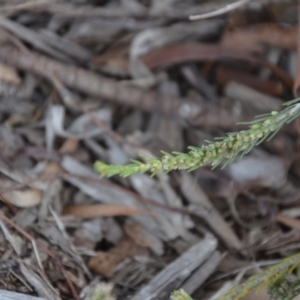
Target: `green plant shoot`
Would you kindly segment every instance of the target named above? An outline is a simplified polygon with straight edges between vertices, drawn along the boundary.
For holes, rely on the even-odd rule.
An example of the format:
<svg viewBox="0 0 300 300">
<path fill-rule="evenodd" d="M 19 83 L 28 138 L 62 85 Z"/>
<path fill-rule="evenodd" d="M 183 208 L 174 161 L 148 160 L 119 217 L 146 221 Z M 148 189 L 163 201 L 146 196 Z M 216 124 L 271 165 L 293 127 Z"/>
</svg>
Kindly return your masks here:
<svg viewBox="0 0 300 300">
<path fill-rule="evenodd" d="M 251 277 L 243 283 L 234 287 L 228 291 L 225 295 L 216 300 L 237 300 L 241 299 L 245 296 L 251 291 L 256 289 L 269 288 L 269 293 L 277 295 L 282 287 L 282 285 L 287 283 L 286 280 L 283 283 L 282 279 L 285 279 L 286 276 L 292 273 L 300 264 L 300 253 L 291 256 L 284 259 L 279 263 L 267 269 L 266 270 Z M 285 298 L 283 299 L 287 300 L 290 298 Z"/>
<path fill-rule="evenodd" d="M 193 300 L 185 291 L 181 289 L 182 290 L 174 291 L 171 296 L 171 300 Z"/>
<path fill-rule="evenodd" d="M 233 162 L 238 157 L 242 157 L 249 152 L 253 148 L 265 140 L 269 140 L 280 130 L 283 125 L 292 121 L 300 114 L 300 106 L 299 99 L 284 103 L 285 109 L 279 112 L 275 111 L 262 115 L 256 117 L 252 122 L 242 123 L 249 126 L 248 130 L 244 130 L 239 132 L 228 133 L 226 137 L 216 138 L 216 142 L 209 142 L 200 148 L 190 146 L 188 153 L 173 152 L 171 153 L 162 152 L 162 158 L 155 158 L 143 156 L 144 162 L 136 160 L 132 160 L 130 164 L 124 166 L 116 165 L 108 165 L 98 160 L 95 164 L 95 169 L 104 177 L 110 177 L 116 175 L 126 177 L 136 173 L 141 173 L 150 172 L 153 177 L 161 170 L 167 173 L 173 170 L 180 170 L 184 169 L 192 171 L 202 166 L 210 164 L 214 168 L 223 163 L 223 167 Z"/>
</svg>

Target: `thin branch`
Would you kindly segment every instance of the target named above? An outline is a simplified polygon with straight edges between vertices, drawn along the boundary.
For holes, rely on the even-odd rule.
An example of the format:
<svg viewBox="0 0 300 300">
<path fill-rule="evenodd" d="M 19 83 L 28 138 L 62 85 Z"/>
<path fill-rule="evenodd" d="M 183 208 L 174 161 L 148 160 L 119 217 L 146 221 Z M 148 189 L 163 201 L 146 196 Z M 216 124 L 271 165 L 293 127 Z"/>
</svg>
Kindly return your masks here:
<svg viewBox="0 0 300 300">
<path fill-rule="evenodd" d="M 0 212 L 0 219 L 5 222 L 9 224 L 11 226 L 26 238 L 32 243 L 35 242 L 37 246 L 47 254 L 47 255 L 53 259 L 61 271 L 64 277 L 65 278 L 74 298 L 74 299 L 79 300 L 81 300 L 80 299 L 77 293 L 73 284 L 69 278 L 62 264 L 58 258 L 56 257 L 54 253 L 53 253 L 41 243 L 40 242 L 35 240 L 32 236 L 23 229 L 16 224 L 10 219 L 1 211 Z"/>
<path fill-rule="evenodd" d="M 191 100 L 158 93 L 124 85 L 95 73 L 70 65 L 64 64 L 36 53 L 27 51 L 26 53 L 10 46 L 5 45 L 1 45 L 0 50 L 0 60 L 4 63 L 15 67 L 21 70 L 30 72 L 36 74 L 45 78 L 52 82 L 55 77 L 60 81 L 63 86 L 99 98 L 137 108 L 144 111 L 150 112 L 154 111 L 168 117 L 173 117 L 183 124 L 189 124 L 200 125 L 201 122 L 207 122 L 213 115 L 214 124 L 205 124 L 212 126 L 220 125 L 220 120 L 227 126 L 232 125 L 242 119 L 241 116 L 234 118 L 232 114 L 228 111 L 228 118 L 223 117 L 227 112 L 222 111 L 217 106 L 205 101 L 199 103 Z"/>
<path fill-rule="evenodd" d="M 1 6 L 0 8 L 0 12 L 15 12 L 21 10 L 27 10 L 36 8 L 37 6 L 49 4 L 49 0 L 39 0 L 35 1 L 31 1 L 19 4 L 6 6 Z M 53 3 L 53 0 L 52 1 Z"/>
<path fill-rule="evenodd" d="M 189 17 L 189 20 L 193 21 L 198 20 L 200 20 L 214 17 L 227 13 L 240 7 L 246 4 L 250 3 L 251 0 L 240 0 L 242 1 L 235 2 L 227 5 L 222 8 L 216 10 L 211 12 L 198 15 L 193 15 Z"/>
</svg>

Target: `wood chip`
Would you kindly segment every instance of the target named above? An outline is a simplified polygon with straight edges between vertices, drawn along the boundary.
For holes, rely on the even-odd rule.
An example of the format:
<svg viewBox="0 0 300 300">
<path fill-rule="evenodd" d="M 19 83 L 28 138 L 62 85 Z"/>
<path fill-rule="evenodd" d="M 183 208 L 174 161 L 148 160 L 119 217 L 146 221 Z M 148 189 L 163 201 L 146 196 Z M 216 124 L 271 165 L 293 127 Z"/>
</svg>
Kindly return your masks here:
<svg viewBox="0 0 300 300">
<path fill-rule="evenodd" d="M 181 256 L 167 266 L 160 272 L 144 287 L 139 291 L 137 293 L 131 300 L 142 300 L 167 299 L 172 291 L 180 287 L 182 283 L 196 269 L 208 259 L 216 248 L 217 246 L 217 240 L 209 233 L 202 241 L 193 246 Z"/>
</svg>

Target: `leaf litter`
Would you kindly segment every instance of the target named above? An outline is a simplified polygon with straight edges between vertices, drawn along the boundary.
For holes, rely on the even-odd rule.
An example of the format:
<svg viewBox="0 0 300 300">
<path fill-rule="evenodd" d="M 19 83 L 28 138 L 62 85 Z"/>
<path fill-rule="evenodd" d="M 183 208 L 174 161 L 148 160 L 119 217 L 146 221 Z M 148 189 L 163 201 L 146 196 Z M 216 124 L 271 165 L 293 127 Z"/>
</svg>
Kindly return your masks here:
<svg viewBox="0 0 300 300">
<path fill-rule="evenodd" d="M 188 174 L 180 171 L 151 178 L 145 173 L 125 178 L 101 179 L 92 167 L 96 160 L 114 164 L 124 164 L 143 155 L 160 156 L 160 151 L 184 151 L 189 145 L 198 146 L 218 135 L 237 130 L 237 122 L 250 120 L 256 115 L 278 108 L 299 91 L 299 53 L 297 1 L 257 0 L 247 2 L 232 10 L 224 9 L 233 1 L 166 1 L 118 0 L 96 1 L 89 0 L 35 1 L 3 0 L 0 4 L 0 210 L 0 296 L 23 299 L 83 299 L 87 300 L 168 299 L 173 290 L 183 288 L 196 299 L 213 299 L 234 282 L 255 273 L 254 263 L 265 265 L 299 250 L 299 132 L 299 121 L 287 126 L 271 141 L 224 170 L 203 168 Z M 205 20 L 190 22 L 189 15 L 198 15 Z M 262 295 L 248 295 L 249 300 L 266 296 Z"/>
</svg>

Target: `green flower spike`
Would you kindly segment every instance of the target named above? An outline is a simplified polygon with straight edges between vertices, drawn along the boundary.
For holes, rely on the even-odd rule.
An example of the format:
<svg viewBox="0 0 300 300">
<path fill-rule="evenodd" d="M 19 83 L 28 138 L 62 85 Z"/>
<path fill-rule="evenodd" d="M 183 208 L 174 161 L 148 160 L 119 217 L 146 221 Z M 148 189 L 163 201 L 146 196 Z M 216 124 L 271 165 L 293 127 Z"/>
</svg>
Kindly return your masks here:
<svg viewBox="0 0 300 300">
<path fill-rule="evenodd" d="M 241 158 L 259 144 L 265 140 L 269 140 L 280 130 L 283 125 L 292 121 L 300 114 L 300 107 L 299 98 L 283 104 L 286 108 L 279 112 L 273 111 L 270 113 L 258 116 L 252 122 L 242 123 L 248 125 L 249 129 L 238 132 L 228 133 L 226 137 L 216 138 L 217 142 L 209 142 L 205 145 L 199 148 L 190 146 L 188 153 L 173 152 L 171 153 L 162 152 L 162 158 L 157 158 L 145 157 L 145 162 L 135 160 L 131 160 L 131 164 L 123 166 L 115 165 L 108 165 L 98 160 L 95 164 L 95 169 L 104 177 L 110 177 L 116 175 L 126 177 L 136 173 L 141 173 L 150 172 L 153 177 L 161 170 L 167 173 L 173 170 L 185 170 L 192 171 L 202 166 L 210 164 L 214 168 L 223 163 L 223 167 L 233 162 L 237 157 Z"/>
<path fill-rule="evenodd" d="M 295 269 L 299 267 L 300 263 L 300 253 L 296 254 L 291 256 L 284 259 L 279 263 L 269 268 L 264 271 L 254 275 L 246 280 L 244 283 L 235 286 L 231 289 L 223 296 L 216 299 L 217 300 L 239 300 L 241 299 L 252 291 L 261 289 L 267 287 L 270 295 L 272 299 L 281 300 L 291 300 L 300 290 L 299 285 L 300 281 L 297 275 L 296 280 L 291 280 L 290 275 Z M 286 298 L 281 298 L 282 294 L 286 296 Z M 293 296 L 291 298 L 288 294 Z"/>
<path fill-rule="evenodd" d="M 176 291 L 173 292 L 171 296 L 171 300 L 193 300 L 188 294 L 187 295 L 183 289 Z"/>
</svg>

